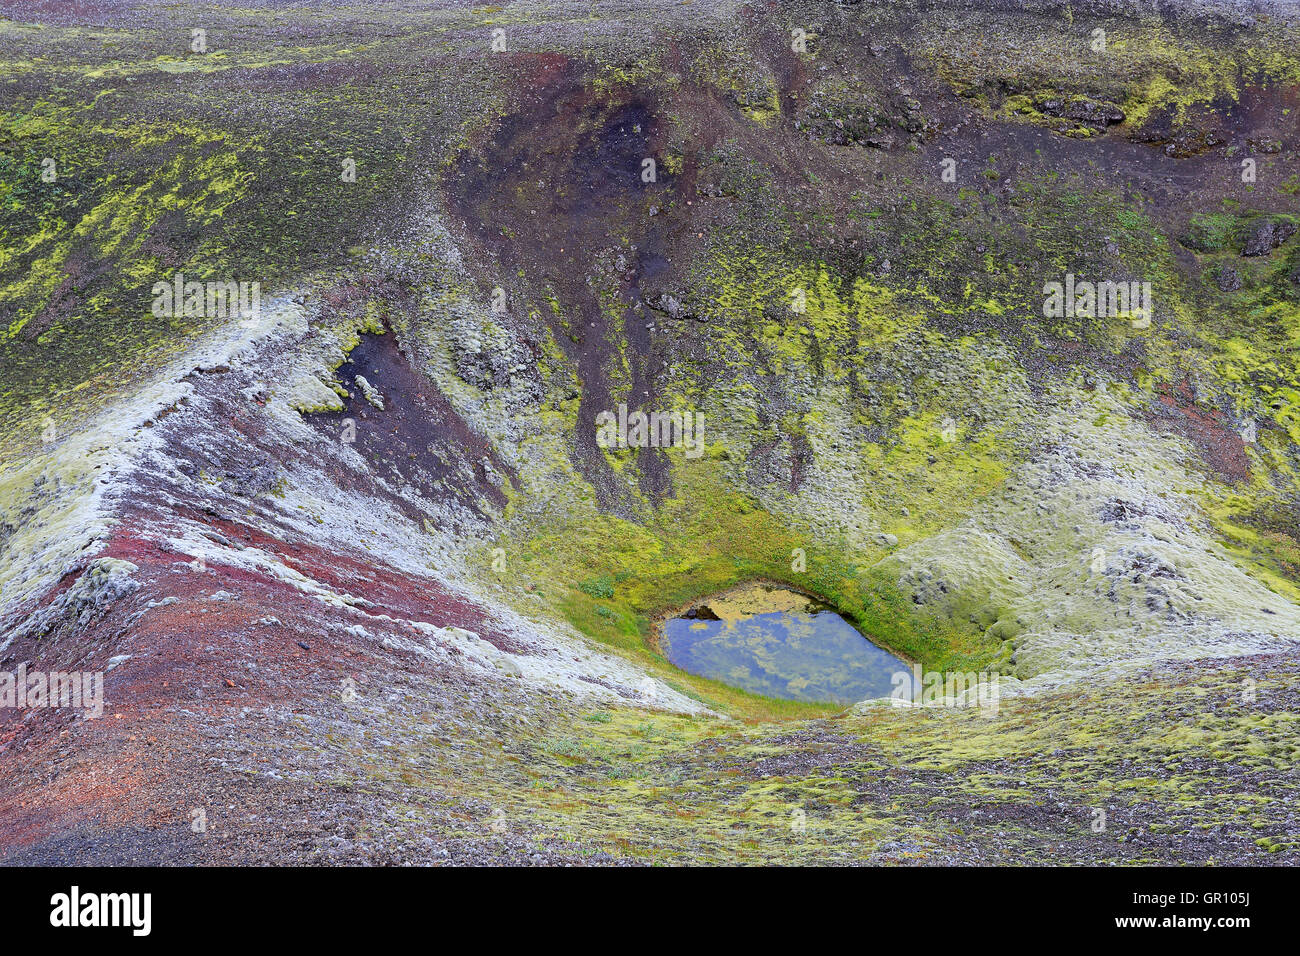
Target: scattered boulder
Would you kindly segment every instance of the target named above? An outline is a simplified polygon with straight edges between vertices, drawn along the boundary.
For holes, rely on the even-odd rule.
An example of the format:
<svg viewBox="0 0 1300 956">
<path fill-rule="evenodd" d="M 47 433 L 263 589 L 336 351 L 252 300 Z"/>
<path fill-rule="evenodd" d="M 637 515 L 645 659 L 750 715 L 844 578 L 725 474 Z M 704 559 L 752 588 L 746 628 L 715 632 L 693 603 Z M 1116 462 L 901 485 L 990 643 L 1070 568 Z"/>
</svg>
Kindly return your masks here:
<svg viewBox="0 0 1300 956">
<path fill-rule="evenodd" d="M 110 605 L 139 589 L 140 584 L 130 577 L 139 568 L 130 562 L 112 558 L 100 558 L 91 562 L 87 569 L 73 584 L 47 605 L 34 613 L 20 626 L 10 633 L 7 640 L 0 644 L 1 650 L 14 639 L 51 637 L 57 639 L 61 633 L 83 629 L 104 614 Z"/>
<path fill-rule="evenodd" d="M 1116 104 L 1083 96 L 1073 97 L 1053 96 L 1036 100 L 1034 105 L 1041 112 L 1049 116 L 1065 119 L 1099 132 L 1104 130 L 1109 126 L 1123 122 L 1127 114 Z"/>
<path fill-rule="evenodd" d="M 381 394 L 377 388 L 362 375 L 358 374 L 355 378 L 355 382 L 357 386 L 361 391 L 367 402 L 380 411 L 384 410 L 384 403 Z"/>
<path fill-rule="evenodd" d="M 1234 267 L 1224 265 L 1214 271 L 1214 279 L 1219 289 L 1224 292 L 1234 292 L 1240 290 L 1242 286 L 1242 280 L 1240 274 Z"/>
<path fill-rule="evenodd" d="M 1009 105 L 1019 113 L 1033 118 L 1058 134 L 1074 138 L 1087 138 L 1104 132 L 1111 126 L 1125 121 L 1126 113 L 1114 103 L 1077 94 L 1064 94 L 1053 91 L 1040 91 L 1022 97 L 1013 86 L 1004 86 L 1000 92 L 1016 97 Z"/>
<path fill-rule="evenodd" d="M 1253 152 L 1269 155 L 1278 153 L 1282 151 L 1283 145 L 1279 139 L 1272 137 L 1261 137 L 1247 140 L 1247 147 Z"/>
<path fill-rule="evenodd" d="M 1227 136 L 1221 130 L 1187 130 L 1176 135 L 1164 146 L 1164 153 L 1171 158 L 1185 158 L 1197 155 L 1227 142 Z"/>
<path fill-rule="evenodd" d="M 236 468 L 226 471 L 220 485 L 223 490 L 230 494 L 241 497 L 252 497 L 264 493 L 274 486 L 277 480 L 278 470 L 275 462 L 268 457 L 251 465 Z"/>
<path fill-rule="evenodd" d="M 1241 256 L 1252 257 L 1266 255 L 1289 239 L 1297 230 L 1296 224 L 1288 219 L 1274 218 L 1262 218 L 1245 228 Z"/>
</svg>

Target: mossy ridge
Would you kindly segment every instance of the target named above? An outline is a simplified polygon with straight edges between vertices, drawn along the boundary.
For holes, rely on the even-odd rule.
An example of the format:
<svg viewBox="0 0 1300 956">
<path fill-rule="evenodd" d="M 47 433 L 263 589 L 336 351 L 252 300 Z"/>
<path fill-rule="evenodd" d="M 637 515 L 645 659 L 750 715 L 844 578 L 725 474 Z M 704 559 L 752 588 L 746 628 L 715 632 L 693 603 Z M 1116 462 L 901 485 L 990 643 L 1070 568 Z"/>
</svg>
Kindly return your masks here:
<svg viewBox="0 0 1300 956">
<path fill-rule="evenodd" d="M 1284 22 L 1258 22 L 1247 37 L 1225 29 L 1200 30 L 1156 16 L 1118 17 L 1099 15 L 1077 20 L 1055 35 L 1026 38 L 1014 45 L 987 42 L 987 37 L 1001 34 L 995 15 L 970 10 L 959 28 L 938 19 L 918 24 L 917 45 L 954 90 L 981 103 L 995 114 L 1020 118 L 1056 129 L 1062 120 L 1041 112 L 1031 104 L 1035 96 L 1082 97 L 1119 104 L 1125 113 L 1121 131 L 1138 131 L 1158 117 L 1166 117 L 1174 131 L 1194 128 L 1199 114 L 1237 101 L 1246 86 L 1294 84 L 1300 80 L 1295 31 Z M 1092 135 L 1086 128 L 1075 128 L 1076 135 Z"/>
<path fill-rule="evenodd" d="M 152 239 L 160 228 L 194 237 L 211 227 L 247 190 L 250 176 L 224 133 L 194 126 L 118 123 L 109 129 L 94 114 L 94 107 L 39 106 L 28 112 L 3 114 L 6 133 L 16 145 L 1 160 L 9 168 L 3 202 L 1 269 L 14 278 L 0 290 L 0 301 L 11 318 L 0 339 L 9 374 L 0 413 L 13 424 L 23 411 L 30 420 L 59 408 L 58 418 L 68 418 L 67 405 L 88 404 L 94 395 L 69 403 L 70 392 L 99 380 L 101 388 L 118 386 L 131 372 L 122 368 L 122 355 L 134 356 L 142 369 L 175 352 L 207 326 L 203 319 L 156 319 L 149 315 L 152 282 L 173 272 L 161 262 L 162 251 Z M 159 163 L 147 173 L 112 173 L 97 179 L 94 171 L 117 167 L 123 150 L 157 154 Z M 48 184 L 40 180 L 44 157 L 56 158 L 57 178 Z M 33 437 L 11 428 L 6 430 L 9 441 Z M 201 264 L 190 270 L 195 279 L 210 276 Z M 28 326 L 36 316 L 44 316 L 42 327 Z M 107 316 L 110 327 L 86 316 Z M 87 257 L 98 264 L 90 270 L 81 265 Z"/>
<path fill-rule="evenodd" d="M 0 417 L 39 423 L 48 411 L 70 426 L 104 397 L 130 385 L 130 369 L 150 367 L 183 349 L 209 326 L 204 319 L 158 321 L 148 315 L 151 282 L 181 270 L 194 279 L 232 277 L 261 283 L 264 297 L 275 285 L 348 266 L 376 207 L 428 186 L 428 178 L 408 176 L 416 157 L 427 158 L 430 144 L 451 153 L 463 140 L 456 115 L 472 126 L 494 116 L 487 88 L 506 79 L 479 72 L 475 83 L 446 84 L 430 73 L 414 79 L 371 76 L 341 86 L 287 90 L 277 103 L 308 118 L 286 126 L 258 108 L 234 126 L 231 112 L 192 79 L 148 79 L 135 89 L 117 89 L 103 76 L 76 87 L 17 94 L 4 118 L 10 145 L 1 156 L 8 195 L 0 225 L 7 249 L 2 272 L 13 277 L 3 291 L 10 312 L 1 343 L 11 375 L 0 398 Z M 79 31 L 40 30 L 40 40 L 54 50 L 71 42 L 78 51 L 73 61 L 83 72 L 94 58 Z M 358 52 L 340 41 L 336 51 L 291 49 L 291 62 L 324 62 Z M 367 50 L 379 62 L 406 54 L 396 38 Z M 68 275 L 64 265 L 86 255 L 100 264 L 92 275 Z M 124 53 L 146 56 L 167 39 L 160 31 Z M 6 443 L 34 441 L 37 428 L 5 428 Z M 58 176 L 53 183 L 41 182 L 42 160 L 55 158 Z M 356 182 L 339 181 L 344 158 L 356 162 Z M 58 312 L 35 337 L 31 333 L 33 316 Z M 145 166 L 121 160 L 123 155 L 156 155 L 159 161 Z M 157 122 L 160 112 L 186 119 Z M 145 91 L 156 97 L 145 110 Z M 250 70 L 275 66 L 249 62 Z"/>
</svg>

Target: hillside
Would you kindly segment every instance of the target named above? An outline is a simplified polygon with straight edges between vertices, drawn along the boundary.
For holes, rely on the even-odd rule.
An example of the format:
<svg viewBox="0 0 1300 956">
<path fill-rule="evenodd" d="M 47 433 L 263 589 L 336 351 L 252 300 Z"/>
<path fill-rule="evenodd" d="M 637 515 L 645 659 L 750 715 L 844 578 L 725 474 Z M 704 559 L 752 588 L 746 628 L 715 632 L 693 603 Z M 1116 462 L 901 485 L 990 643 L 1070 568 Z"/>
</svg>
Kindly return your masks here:
<svg viewBox="0 0 1300 956">
<path fill-rule="evenodd" d="M 0 3 L 0 671 L 99 673 L 104 712 L 0 706 L 0 860 L 32 863 L 1300 863 L 1300 34 L 1300 10 L 1284 2 L 567 2 L 169 2 Z M 902 707 L 770 699 L 673 667 L 656 642 L 659 621 L 693 602 L 753 580 L 787 584 L 829 604 L 874 642 L 926 672 L 997 675 L 1001 705 Z M 620 409 L 698 415 L 698 444 L 606 448 L 599 428 Z M 214 309 L 213 285 L 249 309 Z"/>
</svg>

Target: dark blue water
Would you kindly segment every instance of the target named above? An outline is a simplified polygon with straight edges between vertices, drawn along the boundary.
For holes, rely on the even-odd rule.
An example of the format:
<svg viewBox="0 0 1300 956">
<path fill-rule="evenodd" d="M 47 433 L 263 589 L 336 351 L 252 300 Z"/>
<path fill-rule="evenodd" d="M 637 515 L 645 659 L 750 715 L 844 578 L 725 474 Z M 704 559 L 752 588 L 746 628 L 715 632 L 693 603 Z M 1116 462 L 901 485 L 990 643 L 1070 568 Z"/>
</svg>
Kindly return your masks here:
<svg viewBox="0 0 1300 956">
<path fill-rule="evenodd" d="M 717 614 L 706 604 L 693 609 L 685 616 L 666 620 L 662 629 L 661 647 L 670 661 L 680 669 L 755 693 L 782 699 L 849 704 L 868 698 L 889 696 L 894 687 L 892 676 L 899 671 L 911 674 L 909 666 L 896 656 L 871 643 L 836 612 L 796 594 L 793 608 L 747 614 L 728 607 Z M 780 603 L 789 603 L 793 593 L 783 589 L 763 588 Z"/>
</svg>

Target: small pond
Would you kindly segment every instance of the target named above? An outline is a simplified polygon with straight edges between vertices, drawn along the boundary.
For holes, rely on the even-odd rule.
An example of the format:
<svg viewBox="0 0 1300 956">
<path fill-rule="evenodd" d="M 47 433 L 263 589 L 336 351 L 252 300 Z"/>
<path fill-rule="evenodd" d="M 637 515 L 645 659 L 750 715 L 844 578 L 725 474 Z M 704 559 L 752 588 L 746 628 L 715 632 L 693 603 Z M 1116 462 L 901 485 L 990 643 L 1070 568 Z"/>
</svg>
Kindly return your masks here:
<svg viewBox="0 0 1300 956">
<path fill-rule="evenodd" d="M 849 704 L 868 698 L 889 696 L 893 689 L 892 676 L 899 671 L 910 673 L 910 665 L 872 643 L 830 607 L 816 599 L 785 588 L 752 583 L 695 603 L 680 615 L 663 621 L 659 645 L 667 658 L 678 668 L 751 692 L 781 699 Z"/>
</svg>

